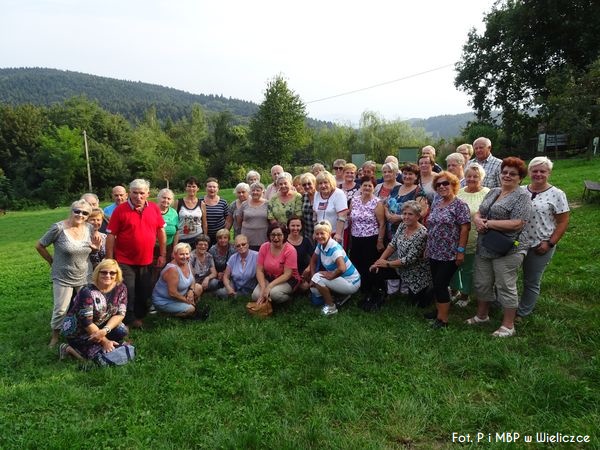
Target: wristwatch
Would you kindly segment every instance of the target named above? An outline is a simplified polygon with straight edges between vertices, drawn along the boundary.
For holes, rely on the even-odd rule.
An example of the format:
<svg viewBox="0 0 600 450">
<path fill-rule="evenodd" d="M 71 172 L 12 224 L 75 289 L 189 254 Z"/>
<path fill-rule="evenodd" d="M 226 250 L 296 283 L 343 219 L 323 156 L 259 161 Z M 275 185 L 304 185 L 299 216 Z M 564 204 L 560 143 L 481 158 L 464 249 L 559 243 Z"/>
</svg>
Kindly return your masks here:
<svg viewBox="0 0 600 450">
<path fill-rule="evenodd" d="M 107 326 L 103 327 L 104 332 L 105 331 L 107 335 L 111 332 L 111 328 Z"/>
<path fill-rule="evenodd" d="M 459 247 L 461 246 L 457 247 L 456 251 L 459 253 L 465 253 L 465 248 L 463 247 Z"/>
</svg>

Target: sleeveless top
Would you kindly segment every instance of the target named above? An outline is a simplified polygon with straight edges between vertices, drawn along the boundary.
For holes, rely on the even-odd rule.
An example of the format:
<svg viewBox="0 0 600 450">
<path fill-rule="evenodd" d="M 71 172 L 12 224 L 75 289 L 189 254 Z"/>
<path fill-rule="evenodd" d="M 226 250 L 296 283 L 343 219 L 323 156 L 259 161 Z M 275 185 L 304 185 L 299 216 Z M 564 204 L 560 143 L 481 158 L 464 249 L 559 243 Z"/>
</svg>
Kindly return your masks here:
<svg viewBox="0 0 600 450">
<path fill-rule="evenodd" d="M 184 203 L 183 199 L 179 199 L 178 209 L 179 223 L 178 227 L 180 235 L 180 241 L 191 241 L 203 233 L 202 226 L 202 217 L 201 200 L 198 201 L 194 208 L 189 209 Z"/>
<path fill-rule="evenodd" d="M 162 270 L 158 280 L 154 288 L 152 297 L 170 298 L 167 284 L 163 277 L 164 273 L 171 268 L 176 268 L 179 276 L 177 290 L 179 294 L 185 296 L 188 290 L 194 282 L 194 276 L 190 265 L 188 262 L 189 276 L 185 277 L 182 271 L 176 264 L 168 263 Z"/>
</svg>

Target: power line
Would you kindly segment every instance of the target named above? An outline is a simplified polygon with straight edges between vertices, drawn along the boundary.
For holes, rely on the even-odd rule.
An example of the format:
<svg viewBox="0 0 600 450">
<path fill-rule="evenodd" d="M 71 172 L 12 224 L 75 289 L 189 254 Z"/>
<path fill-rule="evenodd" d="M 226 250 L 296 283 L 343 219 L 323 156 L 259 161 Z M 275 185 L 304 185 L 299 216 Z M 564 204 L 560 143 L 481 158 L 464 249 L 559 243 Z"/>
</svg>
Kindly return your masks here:
<svg viewBox="0 0 600 450">
<path fill-rule="evenodd" d="M 366 87 L 357 89 L 334 95 L 318 99 L 306 102 L 306 104 L 314 103 L 332 99 L 339 97 L 348 95 L 379 87 L 386 85 L 391 84 L 408 79 L 416 77 L 436 71 L 441 70 L 452 66 L 455 64 L 447 64 L 442 66 L 441 66 L 421 72 L 409 75 L 396 79 L 380 83 Z"/>
</svg>

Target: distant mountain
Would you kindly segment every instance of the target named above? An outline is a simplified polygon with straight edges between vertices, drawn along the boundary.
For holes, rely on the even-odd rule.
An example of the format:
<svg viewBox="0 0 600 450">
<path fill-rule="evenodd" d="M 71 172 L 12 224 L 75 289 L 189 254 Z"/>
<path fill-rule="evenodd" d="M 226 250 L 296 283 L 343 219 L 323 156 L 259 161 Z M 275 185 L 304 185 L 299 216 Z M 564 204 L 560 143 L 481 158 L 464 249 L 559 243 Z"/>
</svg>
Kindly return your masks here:
<svg viewBox="0 0 600 450">
<path fill-rule="evenodd" d="M 111 112 L 120 114 L 132 121 L 142 118 L 146 110 L 152 106 L 156 106 L 158 118 L 163 120 L 169 117 L 175 121 L 186 114 L 193 104 L 200 104 L 206 111 L 217 112 L 228 110 L 241 122 L 245 124 L 256 111 L 259 106 L 252 102 L 215 95 L 193 94 L 168 87 L 140 82 L 127 81 L 75 72 L 44 68 L 8 68 L 0 70 L 0 102 L 15 104 L 29 103 L 46 106 L 63 101 L 74 96 L 84 95 L 90 99 L 97 100 L 102 107 Z"/>
<path fill-rule="evenodd" d="M 27 103 L 46 106 L 62 102 L 74 96 L 85 95 L 88 99 L 96 100 L 106 110 L 115 113 L 119 113 L 132 122 L 143 118 L 148 108 L 152 106 L 156 107 L 158 119 L 163 120 L 169 118 L 176 120 L 188 114 L 193 104 L 200 104 L 209 114 L 229 110 L 234 116 L 236 123 L 247 124 L 258 108 L 257 103 L 218 95 L 192 94 L 185 91 L 153 84 L 97 76 L 78 72 L 44 68 L 0 68 L 0 102 L 15 105 Z M 474 113 L 466 113 L 457 115 L 446 115 L 431 117 L 427 119 L 408 119 L 411 125 L 424 128 L 432 137 L 448 139 L 460 135 L 460 130 L 470 120 L 474 120 Z M 316 128 L 327 126 L 333 126 L 331 122 L 308 118 L 307 122 L 309 126 Z"/>
<path fill-rule="evenodd" d="M 407 120 L 412 126 L 424 128 L 427 133 L 436 139 L 444 138 L 445 139 L 451 139 L 461 135 L 461 132 L 468 122 L 476 120 L 475 114 L 471 112 L 459 114 L 434 116 L 426 119 L 415 118 Z"/>
</svg>

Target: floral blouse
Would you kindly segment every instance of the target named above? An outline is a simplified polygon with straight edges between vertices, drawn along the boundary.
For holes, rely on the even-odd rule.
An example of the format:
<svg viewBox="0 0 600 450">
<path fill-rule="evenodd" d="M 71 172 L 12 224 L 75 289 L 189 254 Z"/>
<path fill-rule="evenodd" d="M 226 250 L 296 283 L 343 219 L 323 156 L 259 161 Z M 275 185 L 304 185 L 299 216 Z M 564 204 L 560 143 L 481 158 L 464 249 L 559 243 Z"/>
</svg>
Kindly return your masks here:
<svg viewBox="0 0 600 450">
<path fill-rule="evenodd" d="M 407 285 L 411 292 L 415 294 L 430 286 L 432 280 L 430 271 L 429 262 L 423 257 L 427 241 L 427 230 L 423 225 L 419 224 L 418 230 L 408 237 L 405 236 L 406 224 L 400 223 L 398 229 L 389 245 L 393 247 L 396 251 L 397 256 L 403 265 L 396 270 L 401 276 L 402 283 Z"/>
<path fill-rule="evenodd" d="M 461 225 L 466 224 L 470 224 L 471 219 L 468 205 L 463 201 L 458 198 L 454 198 L 451 203 L 444 207 L 440 206 L 442 201 L 442 197 L 436 196 L 427 219 L 427 224 L 429 239 L 428 239 L 425 253 L 427 257 L 439 261 L 451 261 L 456 259 L 456 252 L 459 242 Z"/>
</svg>

